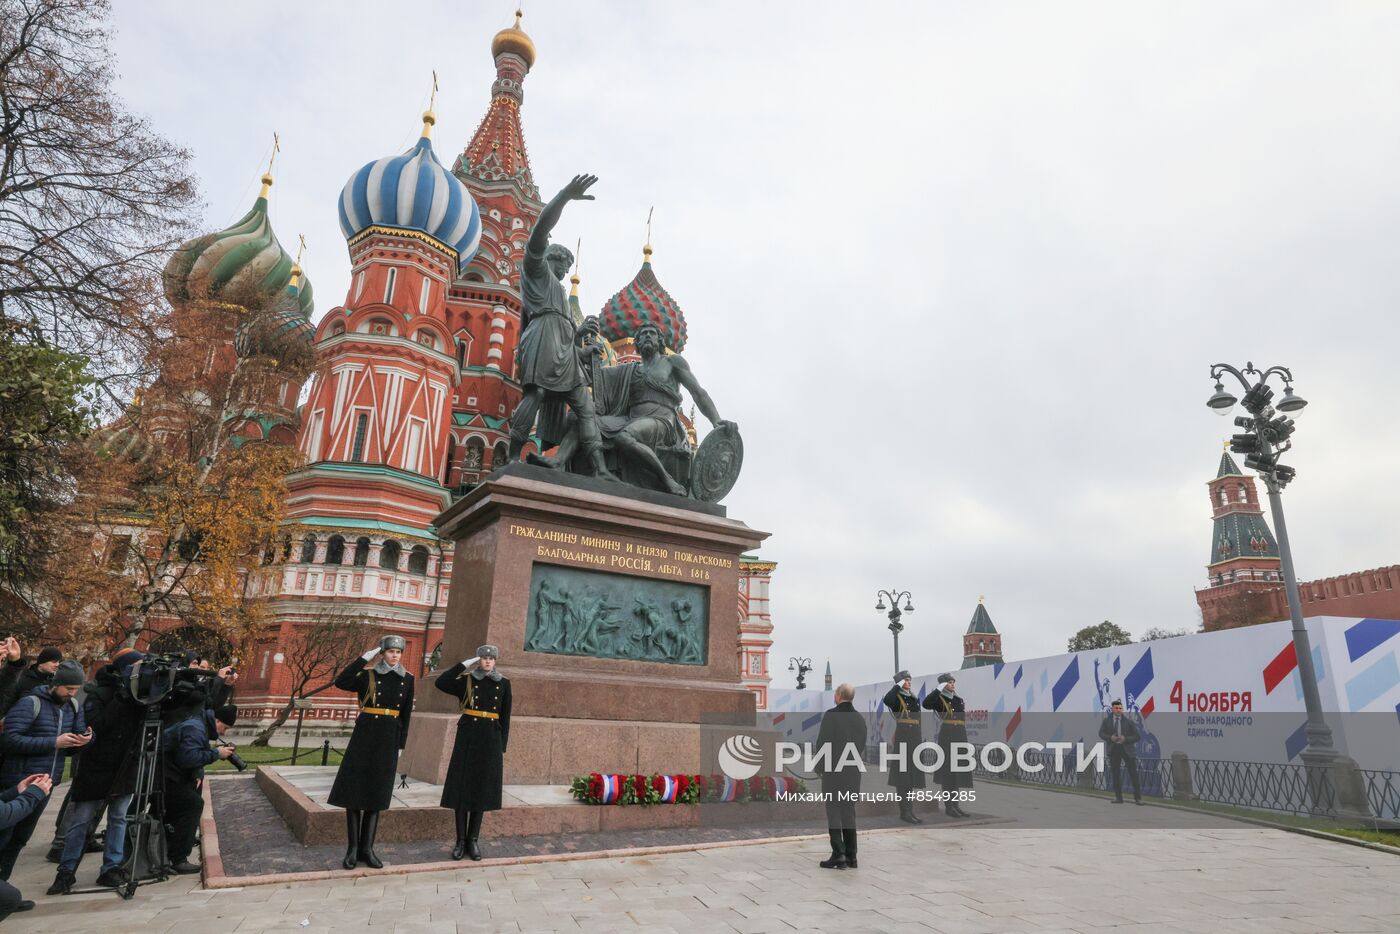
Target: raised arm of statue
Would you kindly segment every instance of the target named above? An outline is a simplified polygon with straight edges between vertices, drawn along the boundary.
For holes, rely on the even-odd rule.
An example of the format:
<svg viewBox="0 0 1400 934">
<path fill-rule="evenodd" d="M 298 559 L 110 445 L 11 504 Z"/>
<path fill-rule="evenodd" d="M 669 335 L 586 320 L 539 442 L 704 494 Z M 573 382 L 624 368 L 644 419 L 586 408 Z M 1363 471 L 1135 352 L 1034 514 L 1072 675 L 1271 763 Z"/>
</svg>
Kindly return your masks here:
<svg viewBox="0 0 1400 934">
<path fill-rule="evenodd" d="M 563 208 L 566 203 L 573 200 L 594 200 L 594 196 L 586 193 L 589 188 L 598 181 L 597 176 L 583 174 L 576 176 L 558 192 L 542 210 L 530 235 L 527 252 L 536 255 L 542 255 L 549 244 L 549 238 L 562 213 Z"/>
<path fill-rule="evenodd" d="M 686 361 L 681 356 L 677 355 L 669 358 L 677 379 L 690 393 L 697 407 L 715 427 L 719 427 L 734 424 L 721 419 L 717 410 L 711 398 L 698 382 Z"/>
</svg>

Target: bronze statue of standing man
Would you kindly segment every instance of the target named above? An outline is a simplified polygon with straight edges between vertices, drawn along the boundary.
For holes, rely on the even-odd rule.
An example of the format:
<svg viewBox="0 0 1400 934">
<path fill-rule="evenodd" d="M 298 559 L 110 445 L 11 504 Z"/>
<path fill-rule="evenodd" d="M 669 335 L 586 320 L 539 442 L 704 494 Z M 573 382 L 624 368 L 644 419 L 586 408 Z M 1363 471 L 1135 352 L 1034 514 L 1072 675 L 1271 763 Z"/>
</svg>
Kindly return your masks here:
<svg viewBox="0 0 1400 934">
<path fill-rule="evenodd" d="M 539 415 L 539 436 L 544 448 L 555 446 L 565 433 L 566 404 L 576 417 L 579 445 L 586 454 L 595 475 L 612 478 L 603 461 L 600 434 L 583 362 L 593 348 L 575 346 L 575 329 L 562 281 L 574 260 L 572 253 L 561 244 L 550 244 L 549 237 L 569 200 L 594 200 L 586 191 L 598 180 L 594 175 L 577 175 L 543 209 L 530 235 L 521 276 L 522 332 L 517 350 L 518 376 L 524 393 L 510 420 L 509 464 L 517 461 Z"/>
</svg>

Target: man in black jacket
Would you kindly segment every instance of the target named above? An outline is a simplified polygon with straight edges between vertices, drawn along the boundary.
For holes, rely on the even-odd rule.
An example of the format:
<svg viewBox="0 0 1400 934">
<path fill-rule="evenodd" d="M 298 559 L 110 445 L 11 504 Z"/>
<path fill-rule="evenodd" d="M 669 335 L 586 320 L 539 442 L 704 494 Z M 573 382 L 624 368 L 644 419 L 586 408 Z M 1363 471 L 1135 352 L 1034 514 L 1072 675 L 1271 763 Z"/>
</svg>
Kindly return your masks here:
<svg viewBox="0 0 1400 934">
<path fill-rule="evenodd" d="M 64 837 L 57 875 L 47 894 L 69 894 L 75 882 L 76 871 L 92 829 L 106 805 L 107 823 L 103 864 L 96 881 L 101 886 L 116 887 L 124 881 L 120 867 L 124 860 L 127 814 L 133 798 L 139 754 L 137 749 L 145 708 L 133 698 L 125 684 L 133 665 L 144 656 L 134 649 L 123 649 L 114 654 L 111 662 L 99 670 L 87 687 L 84 709 L 86 723 L 94 730 L 94 739 L 85 750 L 70 789 Z"/>
<path fill-rule="evenodd" d="M 820 770 L 832 855 L 818 864 L 823 868 L 842 869 L 857 867 L 856 808 L 863 772 L 861 752 L 865 747 L 867 734 L 866 721 L 853 707 L 854 687 L 844 682 L 834 692 L 836 706 L 824 713 L 820 724 L 816 748 Z"/>
<path fill-rule="evenodd" d="M 52 788 L 51 776 L 41 773 L 26 777 L 14 786 L 0 793 L 0 831 L 8 830 L 27 819 L 34 811 L 44 805 Z M 19 889 L 5 881 L 0 881 L 0 922 L 12 913 L 34 909 L 34 901 L 23 899 Z"/>
<path fill-rule="evenodd" d="M 1126 765 L 1133 788 L 1135 803 L 1141 806 L 1140 780 L 1138 775 L 1134 745 L 1141 739 L 1140 733 L 1132 718 L 1126 715 L 1122 701 L 1115 699 L 1112 703 L 1110 713 L 1104 717 L 1099 732 L 1100 738 L 1108 743 L 1107 751 L 1115 794 L 1114 803 L 1123 803 L 1121 769 Z"/>
</svg>

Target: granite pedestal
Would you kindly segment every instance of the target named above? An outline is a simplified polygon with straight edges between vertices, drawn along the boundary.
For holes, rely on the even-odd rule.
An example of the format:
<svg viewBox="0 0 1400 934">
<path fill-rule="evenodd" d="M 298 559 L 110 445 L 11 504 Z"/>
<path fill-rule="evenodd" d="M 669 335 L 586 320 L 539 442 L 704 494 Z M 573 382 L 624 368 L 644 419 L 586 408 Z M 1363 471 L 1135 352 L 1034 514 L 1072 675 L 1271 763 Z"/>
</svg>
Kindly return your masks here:
<svg viewBox="0 0 1400 934">
<path fill-rule="evenodd" d="M 471 656 L 482 643 L 500 646 L 500 669 L 511 680 L 514 706 L 504 774 L 507 784 L 558 784 L 590 772 L 709 772 L 714 764 L 701 762 L 701 724 L 753 725 L 755 696 L 740 684 L 737 616 L 740 555 L 757 547 L 768 535 L 727 517 L 724 507 L 514 463 L 495 474 L 435 520 L 442 535 L 454 541 L 454 559 L 443 644 L 443 668 Z M 698 594 L 706 615 L 704 645 L 687 663 L 526 650 L 533 573 L 541 565 L 639 581 L 662 581 Z M 417 690 L 415 715 L 399 768 L 415 779 L 439 785 L 447 772 L 458 718 L 455 699 L 432 688 L 430 676 Z"/>
</svg>

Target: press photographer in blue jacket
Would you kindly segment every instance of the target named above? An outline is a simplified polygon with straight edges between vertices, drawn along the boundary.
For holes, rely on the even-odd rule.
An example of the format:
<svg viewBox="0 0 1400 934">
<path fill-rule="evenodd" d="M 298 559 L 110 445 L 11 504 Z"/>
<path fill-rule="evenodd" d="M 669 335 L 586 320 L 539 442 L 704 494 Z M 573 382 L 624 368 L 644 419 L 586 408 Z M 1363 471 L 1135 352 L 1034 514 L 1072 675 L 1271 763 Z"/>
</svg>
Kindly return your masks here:
<svg viewBox="0 0 1400 934">
<path fill-rule="evenodd" d="M 83 711 L 74 698 L 85 680 L 83 670 L 74 662 L 65 662 L 56 669 L 52 683 L 38 687 L 15 703 L 5 715 L 0 744 L 3 760 L 0 764 L 0 788 L 14 787 L 30 775 L 45 774 L 56 787 L 62 780 L 66 758 L 87 745 L 93 734 L 86 727 Z M 0 830 L 0 880 L 8 880 L 20 852 L 29 840 L 48 802 L 48 797 L 13 828 Z"/>
</svg>

